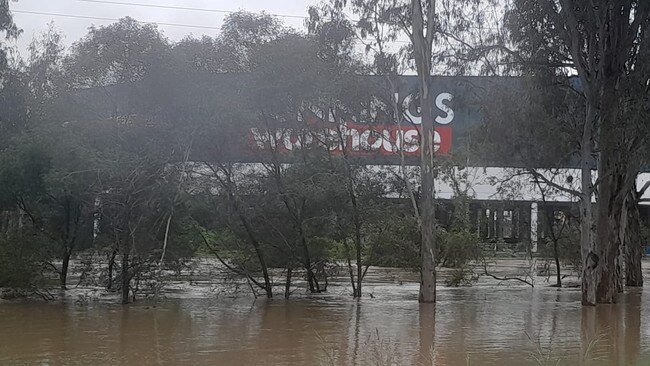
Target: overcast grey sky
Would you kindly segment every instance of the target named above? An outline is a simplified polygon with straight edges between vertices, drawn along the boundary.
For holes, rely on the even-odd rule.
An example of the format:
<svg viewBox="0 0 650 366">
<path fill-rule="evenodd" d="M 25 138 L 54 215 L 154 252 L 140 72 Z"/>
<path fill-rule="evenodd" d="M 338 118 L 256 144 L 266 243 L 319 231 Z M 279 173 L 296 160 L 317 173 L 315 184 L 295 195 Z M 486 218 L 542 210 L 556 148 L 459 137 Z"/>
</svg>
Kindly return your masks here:
<svg viewBox="0 0 650 366">
<path fill-rule="evenodd" d="M 68 46 L 85 35 L 91 25 L 99 26 L 112 23 L 112 20 L 88 18 L 102 18 L 117 19 L 127 15 L 141 21 L 190 25 L 208 28 L 197 28 L 160 24 L 159 27 L 170 40 L 179 40 L 189 34 L 197 36 L 204 34 L 216 36 L 226 14 L 222 13 L 138 6 L 133 4 L 210 9 L 224 11 L 246 10 L 255 12 L 264 11 L 268 13 L 295 16 L 307 16 L 308 5 L 318 4 L 318 0 L 20 0 L 10 3 L 16 24 L 25 31 L 16 43 L 22 54 L 33 37 L 45 31 L 49 22 L 53 21 L 56 28 L 65 34 L 65 42 Z M 296 29 L 304 29 L 304 19 L 292 17 L 281 17 L 282 21 Z M 33 12 L 85 17 L 81 18 L 37 14 Z"/>
</svg>

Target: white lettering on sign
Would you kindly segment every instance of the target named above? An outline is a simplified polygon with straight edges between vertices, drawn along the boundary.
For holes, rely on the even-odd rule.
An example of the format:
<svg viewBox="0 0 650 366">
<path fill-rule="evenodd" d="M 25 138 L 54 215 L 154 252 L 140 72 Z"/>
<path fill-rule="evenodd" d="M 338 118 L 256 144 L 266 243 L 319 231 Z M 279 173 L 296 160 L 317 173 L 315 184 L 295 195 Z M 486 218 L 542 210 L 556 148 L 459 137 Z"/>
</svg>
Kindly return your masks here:
<svg viewBox="0 0 650 366">
<path fill-rule="evenodd" d="M 445 125 L 451 123 L 454 118 L 454 110 L 443 102 L 449 102 L 453 100 L 453 95 L 449 93 L 440 93 L 436 98 L 435 103 L 436 107 L 442 112 L 446 113 L 446 116 L 438 116 L 434 119 L 437 123 Z"/>
<path fill-rule="evenodd" d="M 445 115 L 438 115 L 435 117 L 435 121 L 440 124 L 446 125 L 452 122 L 455 116 L 453 109 L 445 102 L 451 102 L 453 99 L 453 94 L 446 92 L 444 92 L 437 95 L 435 101 L 435 107 Z M 421 109 L 418 105 L 414 115 L 409 108 L 417 100 L 413 94 L 409 94 L 403 101 L 403 107 L 408 120 L 414 124 L 418 125 L 422 124 Z"/>
</svg>

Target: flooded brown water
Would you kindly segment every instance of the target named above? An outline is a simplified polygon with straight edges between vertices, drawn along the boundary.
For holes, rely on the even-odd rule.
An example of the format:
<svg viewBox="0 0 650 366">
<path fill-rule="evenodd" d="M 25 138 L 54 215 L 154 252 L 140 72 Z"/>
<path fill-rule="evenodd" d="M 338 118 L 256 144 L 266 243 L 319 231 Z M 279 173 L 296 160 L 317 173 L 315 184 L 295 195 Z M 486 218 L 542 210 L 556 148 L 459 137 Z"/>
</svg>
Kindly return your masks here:
<svg viewBox="0 0 650 366">
<path fill-rule="evenodd" d="M 579 305 L 580 294 L 577 289 L 530 288 L 517 286 L 479 286 L 463 288 L 439 288 L 439 302 L 434 306 L 417 305 L 417 285 L 411 284 L 377 284 L 367 287 L 375 296 L 356 301 L 340 293 L 292 299 L 256 300 L 251 299 L 205 298 L 165 299 L 155 306 L 143 302 L 125 306 L 101 302 L 79 305 L 72 303 L 45 304 L 41 303 L 0 302 L 0 365 L 430 365 L 650 365 L 650 296 L 640 291 L 627 292 L 618 305 L 583 308 Z"/>
</svg>

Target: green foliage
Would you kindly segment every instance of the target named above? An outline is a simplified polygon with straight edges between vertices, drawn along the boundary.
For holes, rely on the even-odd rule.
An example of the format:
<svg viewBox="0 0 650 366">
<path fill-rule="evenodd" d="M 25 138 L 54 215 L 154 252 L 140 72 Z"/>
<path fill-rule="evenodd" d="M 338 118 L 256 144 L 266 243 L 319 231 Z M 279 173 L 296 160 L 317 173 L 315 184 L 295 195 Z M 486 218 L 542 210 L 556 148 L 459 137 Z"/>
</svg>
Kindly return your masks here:
<svg viewBox="0 0 650 366">
<path fill-rule="evenodd" d="M 450 287 L 469 286 L 476 282 L 478 277 L 473 270 L 473 269 L 468 266 L 461 266 L 463 267 L 454 268 L 451 272 L 450 276 L 445 280 L 445 284 Z"/>
<path fill-rule="evenodd" d="M 66 76 L 71 84 L 78 87 L 101 86 L 117 83 L 126 83 L 141 80 L 153 72 L 162 68 L 169 52 L 169 43 L 154 25 L 141 23 L 130 17 L 124 17 L 117 22 L 107 26 L 91 27 L 87 35 L 73 46 L 71 54 L 65 61 Z"/>
<path fill-rule="evenodd" d="M 582 259 L 580 245 L 580 234 L 579 221 L 574 217 L 564 214 L 560 215 L 558 212 L 558 216 L 550 215 L 546 215 L 542 216 L 542 221 L 547 231 L 541 238 L 541 244 L 539 248 L 540 255 L 547 258 L 555 258 L 555 246 L 557 246 L 557 255 L 560 261 L 570 266 L 574 269 L 578 271 L 582 269 Z M 549 224 L 549 220 L 553 221 Z"/>
<path fill-rule="evenodd" d="M 0 0 L 0 37 L 9 40 L 16 39 L 22 32 L 14 22 L 13 15 L 10 10 L 10 6 L 9 5 L 12 0 Z M 3 42 L 0 42 L 0 82 L 3 79 L 7 65 L 7 50 Z"/>
<path fill-rule="evenodd" d="M 195 224 L 194 230 L 201 236 L 202 244 L 200 250 L 217 257 L 225 261 L 230 265 L 238 270 L 249 273 L 257 273 L 260 269 L 259 262 L 251 258 L 251 251 L 246 242 L 241 240 L 237 235 L 228 229 L 222 230 L 207 230 Z"/>
<path fill-rule="evenodd" d="M 170 262 L 174 261 L 175 262 L 194 256 L 200 248 L 204 245 L 201 237 L 197 231 L 195 226 L 195 222 L 186 215 L 179 215 L 176 220 L 172 220 L 173 225 L 170 229 L 171 235 L 170 243 L 165 260 Z"/>
<path fill-rule="evenodd" d="M 272 16 L 264 13 L 257 14 L 243 11 L 230 14 L 224 21 L 219 38 L 217 40 L 218 45 L 223 53 L 228 56 L 224 61 L 227 70 L 233 72 L 242 72 L 251 71 L 254 65 L 253 59 L 252 55 L 264 45 L 277 39 L 286 31 L 281 22 Z"/>
<path fill-rule="evenodd" d="M 45 279 L 43 275 L 43 261 L 49 259 L 43 245 L 45 241 L 43 237 L 35 233 L 23 232 L 19 232 L 3 236 L 0 240 L 0 288 L 6 288 L 19 291 L 27 291 L 34 290 L 40 287 L 44 284 Z"/>
<path fill-rule="evenodd" d="M 441 265 L 444 267 L 461 268 L 467 265 L 471 261 L 479 259 L 481 255 L 478 235 L 473 231 L 466 229 L 457 229 L 449 231 L 443 231 L 439 229 L 441 232 L 439 244 L 440 250 Z"/>
<path fill-rule="evenodd" d="M 369 240 L 373 244 L 373 249 L 369 259 L 369 264 L 379 266 L 405 268 L 414 270 L 419 270 L 420 264 L 420 248 L 421 236 L 417 221 L 414 217 L 405 211 L 401 212 L 395 209 L 401 206 L 394 206 L 386 210 L 394 212 L 389 215 L 385 215 L 382 223 L 385 225 L 385 229 L 372 235 Z M 402 210 L 409 210 L 408 206 L 402 206 Z M 387 208 L 391 206 L 386 203 Z"/>
<path fill-rule="evenodd" d="M 45 191 L 45 178 L 51 167 L 50 159 L 43 147 L 36 144 L 32 144 L 22 139 L 16 141 L 16 145 L 11 146 L 0 153 L 0 200 L 4 208 L 14 208 L 27 202 L 41 198 Z"/>
</svg>

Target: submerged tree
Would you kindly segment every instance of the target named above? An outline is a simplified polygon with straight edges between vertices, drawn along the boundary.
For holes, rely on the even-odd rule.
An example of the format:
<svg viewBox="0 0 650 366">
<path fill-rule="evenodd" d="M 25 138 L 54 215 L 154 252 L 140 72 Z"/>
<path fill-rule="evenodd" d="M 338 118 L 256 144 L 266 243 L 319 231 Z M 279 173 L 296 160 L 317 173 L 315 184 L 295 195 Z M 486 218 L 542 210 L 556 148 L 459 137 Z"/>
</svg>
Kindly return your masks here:
<svg viewBox="0 0 650 366">
<path fill-rule="evenodd" d="M 404 57 L 403 62 L 414 66 L 418 79 L 419 112 L 423 120 L 419 137 L 421 156 L 420 184 L 421 188 L 418 213 L 422 237 L 420 256 L 421 260 L 421 283 L 419 295 L 419 302 L 435 302 L 436 295 L 435 284 L 436 280 L 435 263 L 436 246 L 435 241 L 435 190 L 434 183 L 435 175 L 434 152 L 435 148 L 431 88 L 431 74 L 434 69 L 434 59 L 440 61 L 445 60 L 444 45 L 456 39 L 460 33 L 467 32 L 472 26 L 483 24 L 485 17 L 477 16 L 474 23 L 465 17 L 465 8 L 475 9 L 480 1 L 466 0 L 453 3 L 433 0 L 351 0 L 349 1 L 329 1 L 321 8 L 324 14 L 338 20 L 346 20 L 345 12 L 349 10 L 360 19 L 354 24 L 359 37 L 364 41 L 369 40 L 366 49 L 378 48 L 376 61 L 380 64 L 394 65 L 400 57 Z M 409 38 L 409 44 L 400 50 L 392 52 L 384 45 L 404 37 Z M 312 21 L 321 17 L 316 9 L 311 9 Z"/>
<path fill-rule="evenodd" d="M 531 70 L 550 70 L 561 75 L 568 69 L 575 70 L 580 85 L 568 85 L 585 98 L 584 122 L 579 125 L 579 150 L 581 177 L 580 202 L 581 242 L 583 261 L 583 305 L 615 302 L 621 276 L 618 260 L 621 243 L 621 219 L 626 197 L 635 181 L 636 173 L 631 167 L 628 156 L 636 154 L 643 140 L 633 133 L 635 121 L 622 118 L 624 114 L 623 85 L 631 78 L 647 79 L 639 57 L 647 46 L 646 35 L 650 11 L 650 4 L 644 1 L 598 1 L 588 6 L 576 1 L 534 1 L 522 0 L 513 2 L 508 11 L 507 24 L 517 51 L 511 55 Z M 594 184 L 592 173 L 594 159 L 597 163 L 598 177 Z M 594 211 L 592 199 L 595 193 L 598 209 Z"/>
</svg>

